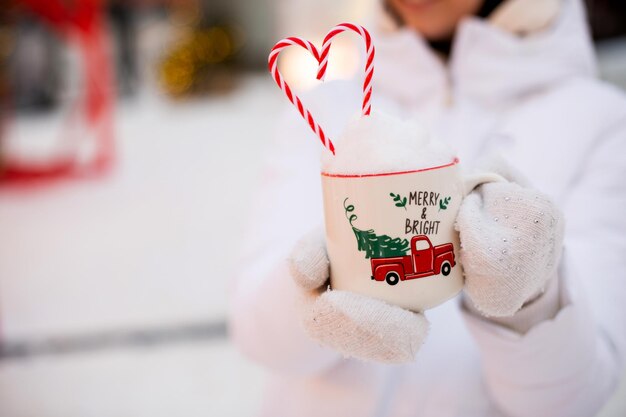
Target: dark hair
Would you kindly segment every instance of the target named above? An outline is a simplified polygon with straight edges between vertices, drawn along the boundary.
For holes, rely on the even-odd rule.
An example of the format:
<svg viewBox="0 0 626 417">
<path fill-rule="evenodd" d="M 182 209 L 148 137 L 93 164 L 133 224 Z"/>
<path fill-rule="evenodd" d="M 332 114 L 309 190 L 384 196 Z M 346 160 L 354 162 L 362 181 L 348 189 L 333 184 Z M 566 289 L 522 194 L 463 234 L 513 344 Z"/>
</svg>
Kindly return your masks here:
<svg viewBox="0 0 626 417">
<path fill-rule="evenodd" d="M 484 18 L 488 17 L 503 1 L 504 0 L 484 0 L 483 4 L 476 14 L 478 16 Z"/>
<path fill-rule="evenodd" d="M 489 16 L 504 0 L 484 0 L 481 8 L 477 11 L 476 15 L 480 17 L 485 18 Z M 398 25 L 403 25 L 400 15 L 393 8 L 389 3 L 389 0 L 384 0 L 383 5 L 385 10 L 394 20 Z"/>
<path fill-rule="evenodd" d="M 476 16 L 483 18 L 487 18 L 504 0 L 483 0 L 483 3 L 480 8 L 476 13 Z M 430 45 L 434 50 L 444 54 L 445 55 L 449 55 L 452 43 L 452 39 L 443 39 L 439 40 L 430 40 L 428 41 Z M 384 9 L 394 20 L 398 25 L 402 26 L 403 24 L 401 17 L 393 7 L 389 4 L 389 0 L 384 0 Z"/>
<path fill-rule="evenodd" d="M 476 12 L 476 16 L 483 18 L 487 18 L 504 0 L 484 0 L 482 5 L 478 11 Z M 443 40 L 429 40 L 429 43 L 432 49 L 445 55 L 449 55 L 451 51 L 452 43 L 452 39 L 445 39 Z"/>
</svg>

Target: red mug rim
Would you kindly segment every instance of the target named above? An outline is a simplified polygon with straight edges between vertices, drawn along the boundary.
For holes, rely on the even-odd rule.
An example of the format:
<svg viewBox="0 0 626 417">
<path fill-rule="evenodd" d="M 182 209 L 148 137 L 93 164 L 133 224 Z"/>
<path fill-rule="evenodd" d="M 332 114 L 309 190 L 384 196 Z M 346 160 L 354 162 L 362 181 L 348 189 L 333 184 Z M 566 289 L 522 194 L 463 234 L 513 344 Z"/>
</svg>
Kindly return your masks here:
<svg viewBox="0 0 626 417">
<path fill-rule="evenodd" d="M 397 175 L 414 173 L 427 171 L 439 169 L 449 167 L 455 165 L 459 163 L 459 158 L 455 157 L 452 162 L 442 165 L 431 167 L 405 171 L 393 172 L 370 174 L 337 174 L 322 172 L 321 173 L 322 176 L 333 178 L 355 178 L 376 177 Z"/>
</svg>

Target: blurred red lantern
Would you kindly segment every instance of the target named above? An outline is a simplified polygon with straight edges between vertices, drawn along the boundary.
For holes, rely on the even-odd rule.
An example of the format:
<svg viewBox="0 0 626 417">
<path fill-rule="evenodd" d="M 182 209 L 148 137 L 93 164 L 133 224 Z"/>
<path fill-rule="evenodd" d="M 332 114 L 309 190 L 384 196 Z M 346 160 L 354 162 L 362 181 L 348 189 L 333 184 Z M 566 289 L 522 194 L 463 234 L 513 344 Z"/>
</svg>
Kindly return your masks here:
<svg viewBox="0 0 626 417">
<path fill-rule="evenodd" d="M 0 157 L 0 182 L 28 181 L 97 174 L 102 172 L 111 164 L 114 154 L 113 117 L 114 84 L 108 37 L 105 29 L 103 4 L 101 0 L 17 0 L 18 4 L 41 20 L 56 33 L 65 43 L 79 50 L 81 72 L 83 77 L 82 92 L 73 106 L 66 128 L 71 130 L 73 124 L 80 123 L 86 127 L 95 142 L 92 152 L 85 157 L 80 145 L 88 138 L 79 137 L 75 149 L 48 156 L 44 160 L 3 153 Z"/>
</svg>

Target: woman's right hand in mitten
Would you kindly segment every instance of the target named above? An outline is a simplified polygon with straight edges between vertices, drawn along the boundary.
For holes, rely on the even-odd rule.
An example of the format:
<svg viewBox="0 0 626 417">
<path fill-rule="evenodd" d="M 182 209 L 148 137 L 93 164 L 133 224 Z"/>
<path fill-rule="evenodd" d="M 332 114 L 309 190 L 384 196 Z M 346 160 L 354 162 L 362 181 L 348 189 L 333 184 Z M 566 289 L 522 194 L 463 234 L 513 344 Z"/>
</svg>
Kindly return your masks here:
<svg viewBox="0 0 626 417">
<path fill-rule="evenodd" d="M 321 344 L 336 350 L 345 356 L 370 361 L 388 363 L 401 363 L 413 361 L 428 332 L 429 324 L 424 315 L 406 310 L 375 299 L 351 292 L 329 289 L 329 261 L 327 255 L 323 230 L 315 230 L 302 238 L 296 245 L 289 260 L 291 274 L 294 280 L 303 293 L 303 302 L 299 305 L 303 326 L 310 336 Z"/>
</svg>

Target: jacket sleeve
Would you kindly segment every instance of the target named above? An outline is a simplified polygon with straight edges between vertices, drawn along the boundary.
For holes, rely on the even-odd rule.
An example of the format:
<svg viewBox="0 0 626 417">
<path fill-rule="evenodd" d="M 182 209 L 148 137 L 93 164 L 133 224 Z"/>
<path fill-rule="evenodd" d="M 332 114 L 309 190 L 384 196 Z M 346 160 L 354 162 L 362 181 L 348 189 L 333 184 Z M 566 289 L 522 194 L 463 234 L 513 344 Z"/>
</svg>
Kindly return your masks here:
<svg viewBox="0 0 626 417">
<path fill-rule="evenodd" d="M 561 309 L 554 318 L 537 324 L 523 335 L 465 312 L 465 319 L 481 351 L 483 371 L 486 385 L 494 403 L 508 416 L 591 416 L 598 412 L 612 394 L 623 372 L 626 350 L 626 327 L 623 320 L 626 315 L 626 221 L 624 214 L 626 202 L 626 119 L 609 131 L 588 157 L 578 177 L 573 183 L 562 207 L 565 215 L 566 229 L 563 256 L 558 273 Z"/>
<path fill-rule="evenodd" d="M 232 287 L 230 310 L 230 335 L 233 341 L 246 356 L 275 371 L 296 374 L 316 373 L 334 364 L 339 358 L 339 354 L 320 346 L 309 337 L 301 326 L 297 306 L 302 295 L 289 275 L 287 260 L 293 246 L 302 235 L 315 227 L 323 227 L 323 217 L 319 157 L 321 146 L 297 113 L 291 107 L 279 123 L 270 151 L 264 158 L 265 165 L 261 172 L 260 183 L 250 209 L 251 221 L 245 233 L 245 244 L 238 274 Z"/>
</svg>

